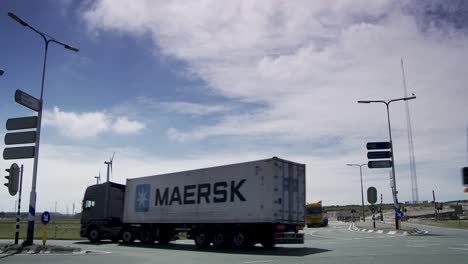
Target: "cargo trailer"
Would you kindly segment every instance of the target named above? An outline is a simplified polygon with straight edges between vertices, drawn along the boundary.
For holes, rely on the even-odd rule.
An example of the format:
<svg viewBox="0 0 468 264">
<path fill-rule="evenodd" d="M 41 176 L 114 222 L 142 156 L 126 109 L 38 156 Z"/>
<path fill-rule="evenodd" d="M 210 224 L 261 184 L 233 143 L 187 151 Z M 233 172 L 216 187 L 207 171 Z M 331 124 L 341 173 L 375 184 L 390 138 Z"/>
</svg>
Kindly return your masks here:
<svg viewBox="0 0 468 264">
<path fill-rule="evenodd" d="M 270 248 L 277 244 L 294 243 L 304 243 L 304 237 L 302 232 L 305 222 L 305 165 L 273 157 L 268 159 L 194 170 L 128 179 L 125 185 L 108 182 L 88 187 L 85 193 L 81 221 L 81 236 L 86 237 L 91 241 L 96 242 L 102 239 L 121 240 L 125 243 L 132 243 L 135 239 L 147 244 L 157 242 L 163 244 L 168 243 L 183 234 L 194 240 L 197 247 L 202 248 L 211 245 L 221 248 L 246 248 L 258 243 Z"/>
</svg>

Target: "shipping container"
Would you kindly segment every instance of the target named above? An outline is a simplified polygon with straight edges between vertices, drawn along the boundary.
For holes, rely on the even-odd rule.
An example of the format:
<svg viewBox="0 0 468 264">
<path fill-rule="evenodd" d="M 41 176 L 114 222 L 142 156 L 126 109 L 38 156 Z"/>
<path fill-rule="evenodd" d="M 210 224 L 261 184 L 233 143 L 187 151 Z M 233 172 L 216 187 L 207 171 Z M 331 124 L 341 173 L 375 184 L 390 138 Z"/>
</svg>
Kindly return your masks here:
<svg viewBox="0 0 468 264">
<path fill-rule="evenodd" d="M 93 240 L 107 238 L 115 240 L 121 239 L 125 242 L 132 242 L 135 238 L 146 243 L 151 243 L 157 240 L 161 243 L 166 243 L 175 237 L 181 231 L 186 231 L 189 238 L 193 238 L 199 247 L 206 247 L 211 243 L 219 247 L 233 246 L 237 248 L 244 248 L 260 242 L 267 248 L 279 243 L 303 243 L 303 234 L 299 232 L 305 224 L 305 165 L 273 157 L 268 159 L 173 173 L 127 179 L 126 186 L 112 183 L 90 186 L 85 194 L 81 234 Z M 94 205 L 90 208 L 86 208 L 86 203 Z M 100 201 L 101 206 L 95 205 L 96 201 Z"/>
</svg>

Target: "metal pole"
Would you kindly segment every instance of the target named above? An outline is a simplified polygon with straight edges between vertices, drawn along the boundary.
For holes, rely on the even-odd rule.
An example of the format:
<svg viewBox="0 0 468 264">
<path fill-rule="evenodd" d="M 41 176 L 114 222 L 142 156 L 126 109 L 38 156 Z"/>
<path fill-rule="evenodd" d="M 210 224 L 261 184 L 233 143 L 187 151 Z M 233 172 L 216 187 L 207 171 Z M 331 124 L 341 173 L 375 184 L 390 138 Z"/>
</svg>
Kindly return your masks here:
<svg viewBox="0 0 468 264">
<path fill-rule="evenodd" d="M 362 173 L 362 166 L 364 165 L 359 165 L 360 169 L 360 176 L 361 188 L 362 204 L 362 208 L 363 222 L 365 222 L 365 214 L 364 199 L 363 190 Z"/>
<path fill-rule="evenodd" d="M 381 221 L 383 221 L 383 195 L 381 192 L 381 206 L 380 211 Z"/>
<path fill-rule="evenodd" d="M 18 244 L 20 227 L 20 216 L 21 204 L 22 188 L 23 170 L 23 165 L 21 165 L 20 179 L 19 186 L 19 192 L 17 208 L 17 214 L 16 225 L 15 240 L 15 244 Z"/>
<path fill-rule="evenodd" d="M 390 141 L 389 139 L 390 146 L 392 165 L 393 186 L 394 192 L 393 191 L 394 199 L 395 220 L 395 226 L 398 231 L 400 228 L 400 222 L 398 218 L 398 201 L 397 194 L 398 192 L 396 187 L 395 166 L 393 144 L 392 140 L 391 127 L 389 111 L 389 105 L 392 101 L 387 102 L 384 103 L 386 104 L 388 121 L 389 135 Z"/>
<path fill-rule="evenodd" d="M 31 191 L 30 196 L 29 213 L 28 218 L 28 225 L 27 236 L 26 241 L 23 242 L 24 245 L 31 245 L 33 242 L 34 233 L 35 211 L 36 201 L 37 197 L 36 190 L 37 177 L 38 163 L 39 152 L 40 140 L 41 127 L 43 104 L 43 94 L 45 77 L 47 56 L 48 48 L 49 41 L 42 35 L 40 35 L 44 38 L 45 44 L 45 48 L 43 65 L 42 74 L 41 88 L 40 99 L 40 105 L 38 113 L 38 119 L 37 138 L 35 146 L 35 153 L 33 169 L 33 175 Z"/>
<path fill-rule="evenodd" d="M 437 207 L 436 203 L 435 194 L 434 190 L 432 190 L 433 197 L 434 209 L 435 211 L 434 216 L 436 222 L 438 217 L 437 212 Z"/>
</svg>

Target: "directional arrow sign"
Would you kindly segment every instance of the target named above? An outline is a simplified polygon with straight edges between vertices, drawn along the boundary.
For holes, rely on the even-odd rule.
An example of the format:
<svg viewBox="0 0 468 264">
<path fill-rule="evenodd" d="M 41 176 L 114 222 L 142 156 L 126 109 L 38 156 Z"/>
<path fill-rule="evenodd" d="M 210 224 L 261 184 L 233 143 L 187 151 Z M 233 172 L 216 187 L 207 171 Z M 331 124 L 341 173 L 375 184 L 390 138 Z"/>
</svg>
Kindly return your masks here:
<svg viewBox="0 0 468 264">
<path fill-rule="evenodd" d="M 37 128 L 38 121 L 38 117 L 36 116 L 32 116 L 28 117 L 12 118 L 11 118 L 7 120 L 6 125 L 6 129 L 9 130 L 28 129 L 33 128 Z"/>
<path fill-rule="evenodd" d="M 389 151 L 375 151 L 373 152 L 368 152 L 367 155 L 368 159 L 383 159 L 390 158 L 391 156 L 391 152 Z"/>
<path fill-rule="evenodd" d="M 41 216 L 41 222 L 46 225 L 47 224 L 49 223 L 51 215 L 50 214 L 48 211 L 44 211 Z"/>
<path fill-rule="evenodd" d="M 390 149 L 390 142 L 368 142 L 366 146 L 368 150 L 385 149 Z"/>
<path fill-rule="evenodd" d="M 40 107 L 40 100 L 18 89 L 17 89 L 15 93 L 15 101 L 20 104 L 33 110 L 37 112 L 39 111 Z"/>
<path fill-rule="evenodd" d="M 369 161 L 368 164 L 368 168 L 388 168 L 392 167 L 392 161 L 390 160 L 381 160 L 377 161 Z"/>
<path fill-rule="evenodd" d="M 4 141 L 6 145 L 19 144 L 35 143 L 36 139 L 36 131 L 29 131 L 25 132 L 21 132 L 11 133 L 6 133 Z"/>
<path fill-rule="evenodd" d="M 14 159 L 20 159 L 33 158 L 35 154 L 35 147 L 33 146 L 28 146 L 26 147 L 19 147 L 9 148 L 5 148 L 3 152 L 3 157 L 5 160 Z"/>
</svg>

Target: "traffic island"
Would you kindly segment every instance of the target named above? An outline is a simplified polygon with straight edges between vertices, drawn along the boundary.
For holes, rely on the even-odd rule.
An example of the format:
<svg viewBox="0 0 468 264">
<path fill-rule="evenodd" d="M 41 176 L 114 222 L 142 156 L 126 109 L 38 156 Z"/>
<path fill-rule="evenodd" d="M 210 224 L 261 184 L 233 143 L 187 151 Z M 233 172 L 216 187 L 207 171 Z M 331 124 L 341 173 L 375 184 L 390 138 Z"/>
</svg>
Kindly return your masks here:
<svg viewBox="0 0 468 264">
<path fill-rule="evenodd" d="M 88 253 L 83 251 L 79 248 L 73 247 L 69 247 L 49 245 L 44 246 L 40 245 L 34 245 L 25 246 L 18 244 L 0 244 L 0 254 L 4 255 L 27 254 L 77 254 Z"/>
<path fill-rule="evenodd" d="M 400 230 L 396 230 L 394 223 L 393 225 L 389 223 L 384 222 L 376 221 L 375 228 L 373 226 L 373 221 L 368 221 L 366 222 L 355 222 L 350 226 L 350 230 L 358 232 L 363 232 L 380 234 L 397 235 L 405 236 L 406 235 L 423 235 L 428 233 L 428 231 L 418 229 L 418 228 L 406 226 L 403 223 Z"/>
</svg>

